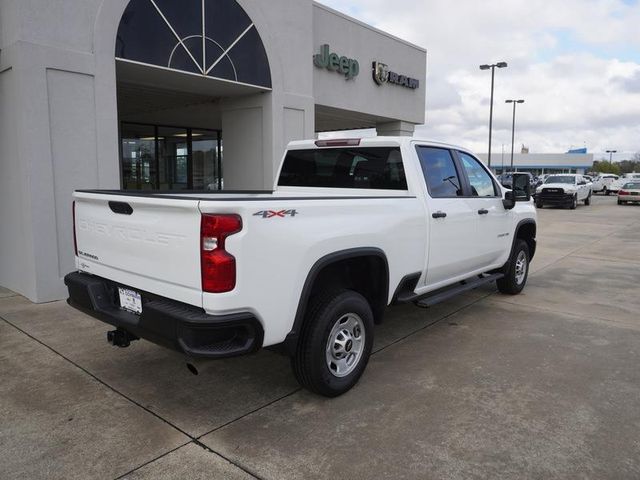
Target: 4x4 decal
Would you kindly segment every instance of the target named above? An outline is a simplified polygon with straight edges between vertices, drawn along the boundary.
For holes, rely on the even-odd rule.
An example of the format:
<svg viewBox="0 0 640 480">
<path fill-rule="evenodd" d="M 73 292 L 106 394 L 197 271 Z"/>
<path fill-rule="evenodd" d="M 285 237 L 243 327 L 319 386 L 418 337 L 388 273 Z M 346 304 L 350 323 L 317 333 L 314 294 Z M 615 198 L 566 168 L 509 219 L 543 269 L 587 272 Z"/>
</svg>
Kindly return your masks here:
<svg viewBox="0 0 640 480">
<path fill-rule="evenodd" d="M 253 214 L 253 216 L 259 216 L 263 218 L 274 218 L 279 217 L 283 218 L 287 216 L 295 217 L 298 213 L 294 208 L 293 210 L 289 209 L 290 210 L 281 210 L 277 211 L 271 210 L 260 211 Z"/>
</svg>

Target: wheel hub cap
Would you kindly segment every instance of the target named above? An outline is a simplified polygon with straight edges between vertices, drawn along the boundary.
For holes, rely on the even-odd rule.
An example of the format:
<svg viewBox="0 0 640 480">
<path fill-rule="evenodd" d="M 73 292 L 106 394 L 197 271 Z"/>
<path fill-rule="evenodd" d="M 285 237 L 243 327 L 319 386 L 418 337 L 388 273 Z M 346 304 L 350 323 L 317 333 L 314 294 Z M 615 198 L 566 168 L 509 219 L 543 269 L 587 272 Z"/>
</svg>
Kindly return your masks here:
<svg viewBox="0 0 640 480">
<path fill-rule="evenodd" d="M 526 255 L 524 251 L 520 251 L 516 260 L 515 269 L 515 279 L 517 284 L 519 285 L 523 282 L 527 272 L 527 259 Z"/>
<path fill-rule="evenodd" d="M 349 313 L 340 317 L 335 323 L 327 339 L 326 356 L 326 362 L 330 372 L 337 377 L 343 377 L 349 375 L 356 367 L 361 359 L 364 348 L 365 336 L 362 319 L 355 313 Z"/>
</svg>

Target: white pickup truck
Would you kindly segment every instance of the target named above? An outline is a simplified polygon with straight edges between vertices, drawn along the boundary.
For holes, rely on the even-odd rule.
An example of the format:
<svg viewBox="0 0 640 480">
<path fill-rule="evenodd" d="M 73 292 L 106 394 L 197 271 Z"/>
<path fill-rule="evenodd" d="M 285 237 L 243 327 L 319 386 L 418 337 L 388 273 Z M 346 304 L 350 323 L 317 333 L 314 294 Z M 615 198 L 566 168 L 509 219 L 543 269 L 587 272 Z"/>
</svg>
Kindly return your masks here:
<svg viewBox="0 0 640 480">
<path fill-rule="evenodd" d="M 591 184 L 581 174 L 554 174 L 547 177 L 542 185 L 536 189 L 535 203 L 537 208 L 543 208 L 544 205 L 561 206 L 576 209 L 579 202 L 584 202 L 585 207 L 591 204 L 592 193 Z"/>
<path fill-rule="evenodd" d="M 607 192 L 615 193 L 617 194 L 622 187 L 627 183 L 634 181 L 640 181 L 640 173 L 633 172 L 631 173 L 626 173 L 621 176 L 613 182 L 611 183 Z"/>
<path fill-rule="evenodd" d="M 306 388 L 326 396 L 337 396 L 353 386 L 364 371 L 371 351 L 375 324 L 381 321 L 387 305 L 411 302 L 427 306 L 494 280 L 502 293 L 518 294 L 524 286 L 536 247 L 536 213 L 528 191 L 528 176 L 515 177 L 516 190 L 505 189 L 473 154 L 459 147 L 402 137 L 380 137 L 357 139 L 304 141 L 289 143 L 273 192 L 186 192 L 76 191 L 74 195 L 74 227 L 77 271 L 65 276 L 70 305 L 117 328 L 106 335 L 111 344 L 124 347 L 140 337 L 182 352 L 189 358 L 217 358 L 250 353 L 267 346 L 289 354 L 296 379 Z"/>
</svg>

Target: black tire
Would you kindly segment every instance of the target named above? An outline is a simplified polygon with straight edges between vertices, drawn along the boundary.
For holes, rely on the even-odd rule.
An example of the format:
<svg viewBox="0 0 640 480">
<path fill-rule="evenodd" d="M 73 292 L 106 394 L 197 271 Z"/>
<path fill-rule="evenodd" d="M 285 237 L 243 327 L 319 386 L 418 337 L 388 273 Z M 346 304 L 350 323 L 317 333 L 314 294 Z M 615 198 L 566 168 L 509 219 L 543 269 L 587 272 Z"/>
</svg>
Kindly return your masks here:
<svg viewBox="0 0 640 480">
<path fill-rule="evenodd" d="M 610 191 L 606 188 L 608 187 L 604 187 L 603 190 L 603 194 L 607 196 L 609 196 L 610 195 Z"/>
<path fill-rule="evenodd" d="M 530 254 L 528 245 L 525 240 L 519 239 L 516 242 L 509 260 L 504 270 L 505 276 L 502 278 L 496 281 L 498 289 L 501 293 L 513 295 L 518 294 L 522 291 L 527 281 L 529 270 L 529 264 Z M 520 277 L 518 274 L 516 266 L 521 256 L 521 252 L 523 252 L 525 262 L 524 267 L 524 276 Z"/>
<path fill-rule="evenodd" d="M 617 203 L 618 205 L 622 205 L 624 203 L 620 200 L 618 200 Z"/>
<path fill-rule="evenodd" d="M 584 201 L 585 206 L 589 206 L 591 203 L 591 192 L 586 198 Z"/>
<path fill-rule="evenodd" d="M 577 194 L 573 196 L 572 203 L 571 203 L 569 208 L 572 209 L 572 210 L 577 208 L 578 201 L 577 198 Z"/>
<path fill-rule="evenodd" d="M 313 392 L 328 397 L 336 397 L 346 392 L 356 384 L 366 368 L 373 344 L 374 324 L 372 311 L 367 299 L 353 290 L 335 289 L 326 292 L 313 302 L 306 317 L 296 353 L 291 359 L 294 374 L 300 385 Z M 353 320 L 356 316 L 361 320 L 362 326 L 358 333 L 365 336 L 361 346 L 361 352 L 354 362 L 345 376 L 338 376 L 328 365 L 327 343 L 335 327 L 346 318 Z M 346 352 L 355 351 L 355 333 L 350 348 L 348 340 L 345 344 Z"/>
<path fill-rule="evenodd" d="M 536 205 L 535 203 L 536 208 L 541 209 L 543 208 L 543 203 L 540 201 L 536 201 Z"/>
</svg>

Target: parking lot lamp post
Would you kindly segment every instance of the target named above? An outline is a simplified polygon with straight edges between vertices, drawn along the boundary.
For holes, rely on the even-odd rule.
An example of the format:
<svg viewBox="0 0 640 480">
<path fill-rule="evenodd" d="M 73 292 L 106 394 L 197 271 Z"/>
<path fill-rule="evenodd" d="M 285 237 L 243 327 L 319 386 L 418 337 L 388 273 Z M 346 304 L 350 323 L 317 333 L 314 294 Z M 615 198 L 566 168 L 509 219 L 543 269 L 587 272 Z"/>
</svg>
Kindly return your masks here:
<svg viewBox="0 0 640 480">
<path fill-rule="evenodd" d="M 490 107 L 489 130 L 488 160 L 488 167 L 491 168 L 491 155 L 492 133 L 492 117 L 493 107 L 494 85 L 494 80 L 495 68 L 504 68 L 508 66 L 506 62 L 498 62 L 494 64 L 485 64 L 478 66 L 482 70 L 486 70 L 491 69 L 491 92 Z"/>
<path fill-rule="evenodd" d="M 610 159 L 609 163 L 612 163 L 612 155 L 615 153 L 617 153 L 617 150 L 606 150 L 606 153 L 609 153 L 610 157 Z"/>
<path fill-rule="evenodd" d="M 511 155 L 511 171 L 513 171 L 514 149 L 514 142 L 515 124 L 515 120 L 516 104 L 520 103 L 524 103 L 523 99 L 514 100 L 516 99 L 509 99 L 504 101 L 506 102 L 504 103 L 513 103 L 513 111 L 512 128 L 512 132 Z"/>
</svg>

